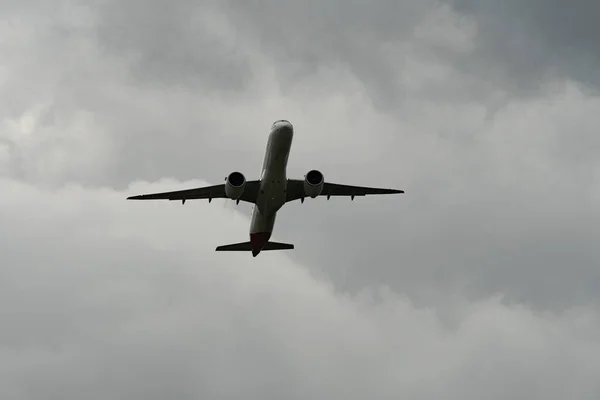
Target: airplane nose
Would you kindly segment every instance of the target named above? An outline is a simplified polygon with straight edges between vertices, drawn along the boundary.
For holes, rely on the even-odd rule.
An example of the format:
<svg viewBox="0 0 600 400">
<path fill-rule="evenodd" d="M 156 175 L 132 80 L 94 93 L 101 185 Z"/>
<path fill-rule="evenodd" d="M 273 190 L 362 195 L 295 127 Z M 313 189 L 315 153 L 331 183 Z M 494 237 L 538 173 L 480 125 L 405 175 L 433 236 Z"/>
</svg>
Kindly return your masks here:
<svg viewBox="0 0 600 400">
<path fill-rule="evenodd" d="M 291 124 L 289 123 L 284 123 L 283 125 L 282 123 L 278 129 L 283 132 L 287 133 L 291 133 L 293 132 L 293 128 Z"/>
<path fill-rule="evenodd" d="M 288 135 L 292 135 L 293 133 L 293 128 L 292 124 L 288 121 L 284 120 L 281 120 L 276 122 L 276 130 L 280 133 Z"/>
</svg>

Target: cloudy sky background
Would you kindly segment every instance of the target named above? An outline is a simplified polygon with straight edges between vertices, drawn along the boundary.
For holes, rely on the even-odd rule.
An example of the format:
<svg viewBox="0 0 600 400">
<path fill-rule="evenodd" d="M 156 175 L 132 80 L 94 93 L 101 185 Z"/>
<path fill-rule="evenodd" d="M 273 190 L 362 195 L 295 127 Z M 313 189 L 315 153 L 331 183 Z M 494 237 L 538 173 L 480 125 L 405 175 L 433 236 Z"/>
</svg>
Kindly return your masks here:
<svg viewBox="0 0 600 400">
<path fill-rule="evenodd" d="M 600 396 L 599 294 L 600 172 L 597 116 L 600 112 L 600 52 L 596 20 L 600 6 L 593 2 L 456 0 L 452 1 L 311 1 L 49 1 L 21 0 L 0 3 L 0 183 L 0 317 L 0 397 L 8 399 L 165 399 L 229 398 L 596 399 Z M 219 183 L 232 170 L 241 170 L 249 179 L 258 176 L 270 123 L 289 118 L 296 130 L 288 174 L 300 177 L 310 169 L 320 168 L 328 181 L 406 189 L 404 196 L 319 200 L 288 204 L 279 215 L 273 239 L 296 244 L 296 251 L 248 255 L 214 253 L 215 246 L 247 239 L 250 206 L 225 202 L 125 202 L 127 195 Z"/>
</svg>

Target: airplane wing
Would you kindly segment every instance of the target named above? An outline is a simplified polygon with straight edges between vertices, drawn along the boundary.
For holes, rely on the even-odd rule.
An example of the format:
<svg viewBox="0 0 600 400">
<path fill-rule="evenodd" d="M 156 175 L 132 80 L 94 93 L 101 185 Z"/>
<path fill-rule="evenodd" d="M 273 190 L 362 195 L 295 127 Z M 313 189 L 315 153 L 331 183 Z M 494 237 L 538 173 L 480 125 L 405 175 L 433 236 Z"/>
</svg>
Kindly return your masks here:
<svg viewBox="0 0 600 400">
<path fill-rule="evenodd" d="M 218 185 L 174 191 L 157 193 L 145 194 L 128 197 L 127 200 L 179 200 L 184 203 L 186 200 L 201 199 L 208 199 L 210 201 L 215 198 L 228 198 L 225 193 L 225 185 L 223 184 Z M 258 179 L 253 181 L 247 181 L 244 191 L 239 200 L 251 203 L 255 203 L 259 189 L 259 183 Z"/>
<path fill-rule="evenodd" d="M 404 193 L 404 191 L 402 190 L 356 186 L 338 184 L 325 182 L 320 196 L 325 196 L 329 199 L 330 196 L 348 196 L 353 199 L 355 196 L 376 195 Z M 290 179 L 288 182 L 286 203 L 299 199 L 303 199 L 305 197 L 304 190 L 304 180 L 298 180 Z"/>
</svg>

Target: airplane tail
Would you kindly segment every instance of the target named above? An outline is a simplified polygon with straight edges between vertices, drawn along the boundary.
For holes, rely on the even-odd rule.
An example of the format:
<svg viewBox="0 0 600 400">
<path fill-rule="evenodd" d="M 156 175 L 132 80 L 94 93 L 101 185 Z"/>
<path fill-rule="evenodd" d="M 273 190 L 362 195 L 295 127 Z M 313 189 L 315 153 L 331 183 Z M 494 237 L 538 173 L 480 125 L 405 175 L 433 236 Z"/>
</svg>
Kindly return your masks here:
<svg viewBox="0 0 600 400">
<path fill-rule="evenodd" d="M 242 242 L 238 243 L 219 246 L 214 251 L 253 251 L 252 247 L 251 242 Z M 268 241 L 260 251 L 279 250 L 290 250 L 295 248 L 293 244 L 274 242 Z"/>
</svg>

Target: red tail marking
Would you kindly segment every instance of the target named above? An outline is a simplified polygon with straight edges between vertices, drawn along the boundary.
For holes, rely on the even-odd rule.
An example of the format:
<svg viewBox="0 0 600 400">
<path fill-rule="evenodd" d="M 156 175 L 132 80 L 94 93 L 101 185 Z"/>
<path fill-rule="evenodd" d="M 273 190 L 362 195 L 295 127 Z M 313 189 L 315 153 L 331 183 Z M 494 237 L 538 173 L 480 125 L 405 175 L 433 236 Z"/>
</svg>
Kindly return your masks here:
<svg viewBox="0 0 600 400">
<path fill-rule="evenodd" d="M 251 244 L 253 257 L 257 256 L 265 245 L 269 240 L 271 236 L 271 232 L 257 232 L 250 234 L 250 242 Z"/>
</svg>

